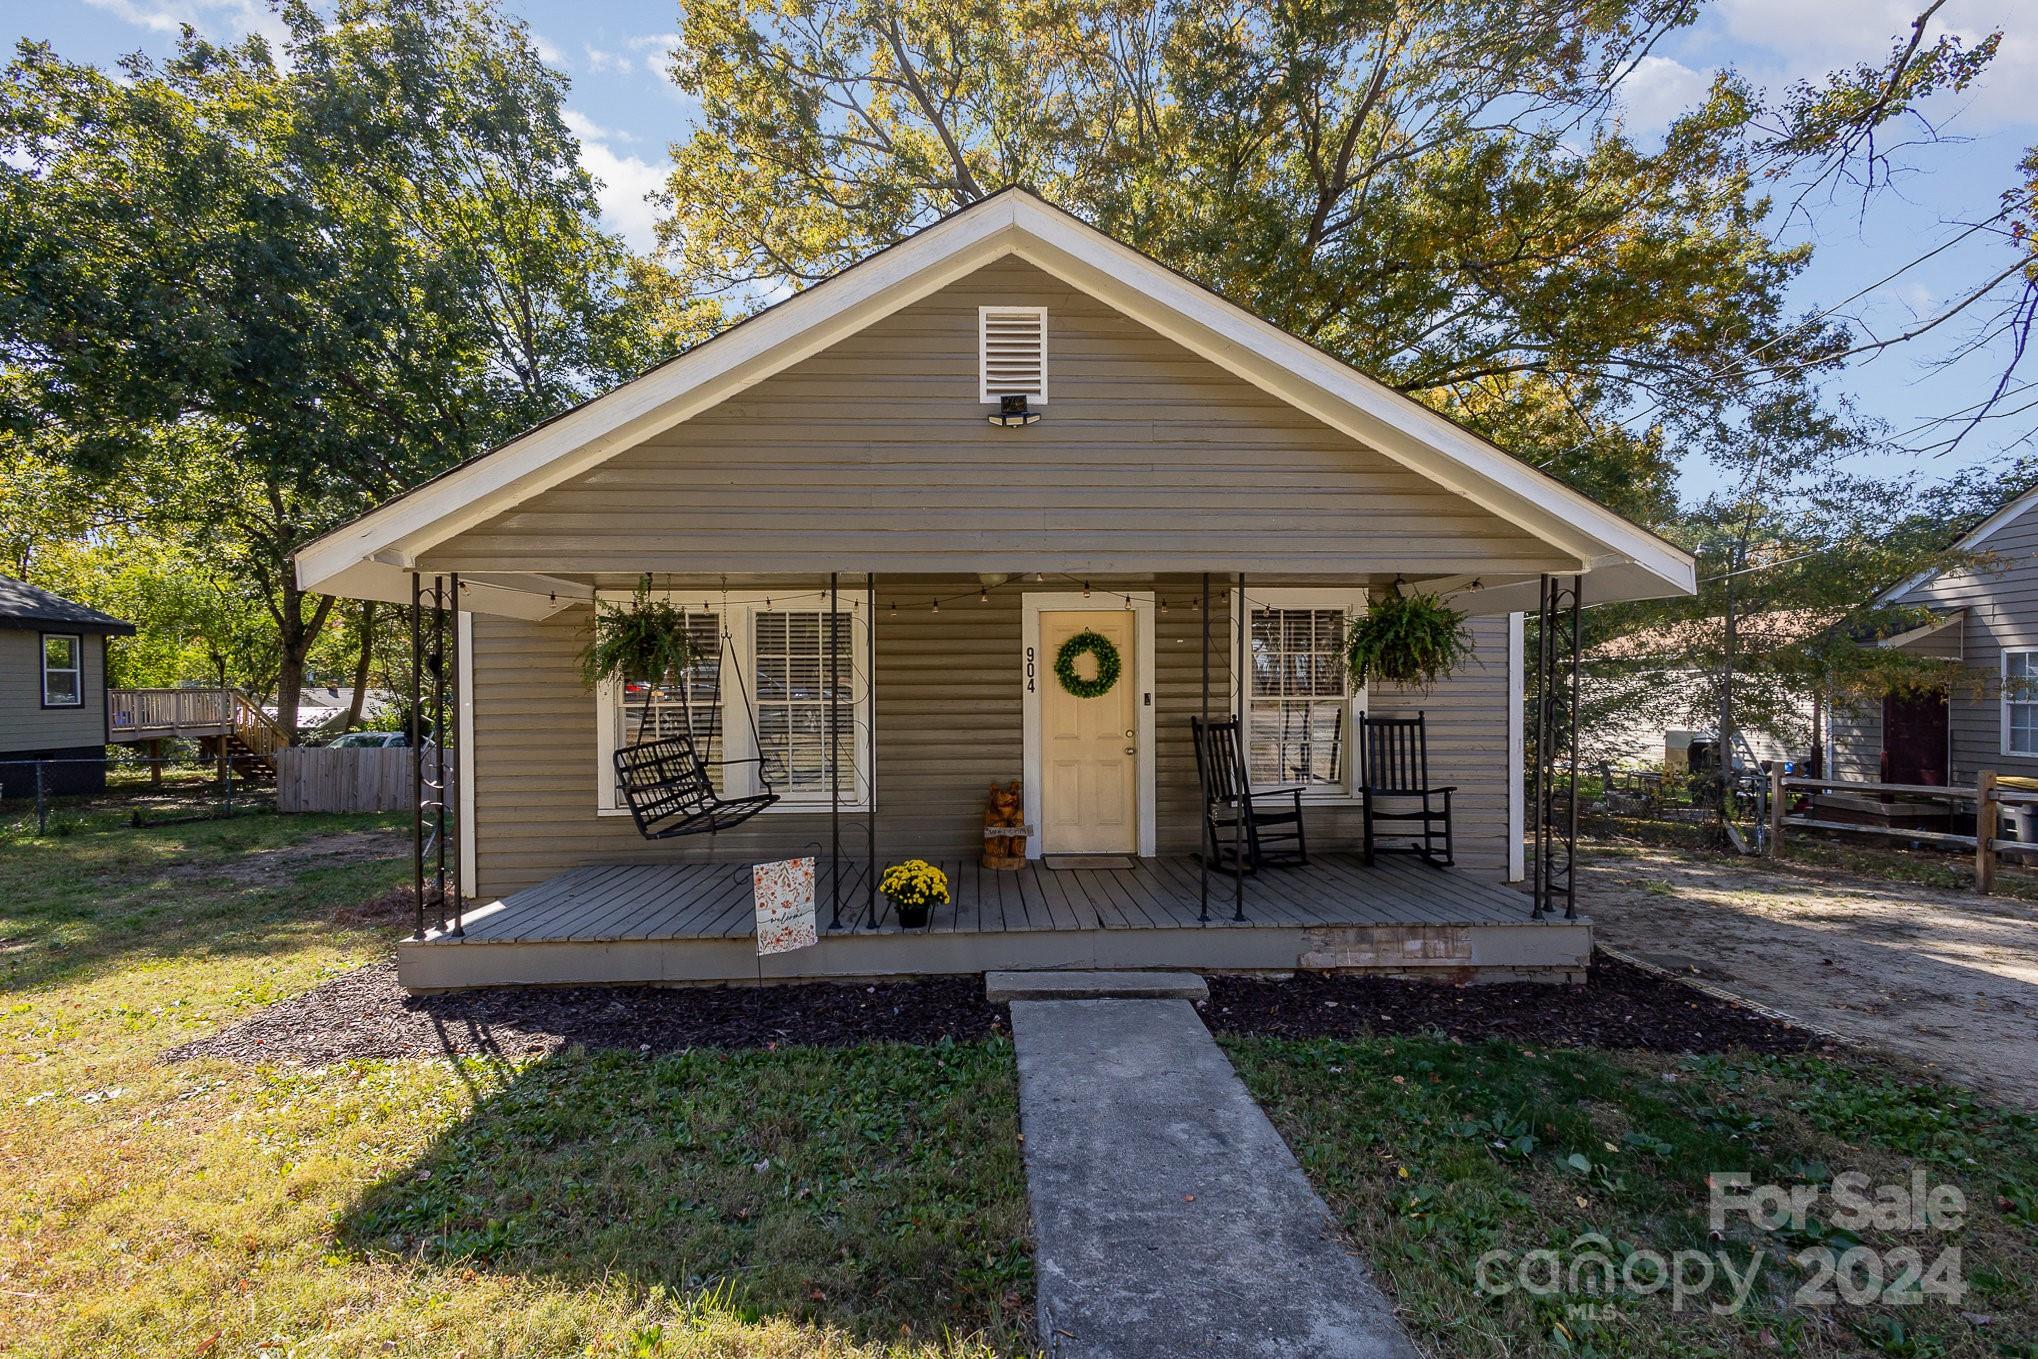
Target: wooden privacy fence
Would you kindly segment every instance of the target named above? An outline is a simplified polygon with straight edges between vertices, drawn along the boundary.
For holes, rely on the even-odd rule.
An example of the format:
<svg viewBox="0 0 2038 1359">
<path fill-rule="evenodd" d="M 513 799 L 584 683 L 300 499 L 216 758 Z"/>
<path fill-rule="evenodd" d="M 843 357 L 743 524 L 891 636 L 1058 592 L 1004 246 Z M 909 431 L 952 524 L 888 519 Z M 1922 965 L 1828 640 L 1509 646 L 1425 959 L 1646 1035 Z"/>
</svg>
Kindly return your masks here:
<svg viewBox="0 0 2038 1359">
<path fill-rule="evenodd" d="M 1788 776 L 1779 768 L 1771 770 L 1768 803 L 1769 846 L 1772 854 L 1781 843 L 1787 827 L 1885 836 L 1921 843 L 1974 850 L 1976 889 L 1985 895 L 1993 889 L 1997 854 L 2005 852 L 2038 854 L 2038 840 L 2028 842 L 2004 838 L 1999 834 L 2001 810 L 2005 807 L 2038 808 L 2038 790 L 2000 788 L 1995 770 L 1979 771 L 1974 788 L 1824 779 Z M 1976 831 L 1973 835 L 1830 820 L 1785 814 L 1791 791 L 1830 791 L 1899 796 L 1974 805 Z"/>
<path fill-rule="evenodd" d="M 407 748 L 292 748 L 277 751 L 276 795 L 278 812 L 285 813 L 410 810 L 414 801 L 413 751 Z"/>
</svg>

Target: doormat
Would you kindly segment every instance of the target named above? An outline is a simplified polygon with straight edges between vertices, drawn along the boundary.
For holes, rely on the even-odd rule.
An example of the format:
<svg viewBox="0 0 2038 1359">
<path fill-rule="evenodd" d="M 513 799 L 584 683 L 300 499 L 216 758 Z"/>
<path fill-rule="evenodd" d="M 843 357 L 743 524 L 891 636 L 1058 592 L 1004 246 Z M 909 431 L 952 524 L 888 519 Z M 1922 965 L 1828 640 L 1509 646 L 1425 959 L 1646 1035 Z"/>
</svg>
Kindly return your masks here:
<svg viewBox="0 0 2038 1359">
<path fill-rule="evenodd" d="M 1137 857 L 1129 854 L 1062 854 L 1044 856 L 1041 860 L 1044 867 L 1053 870 L 1094 870 L 1098 869 L 1129 870 L 1137 867 Z"/>
</svg>

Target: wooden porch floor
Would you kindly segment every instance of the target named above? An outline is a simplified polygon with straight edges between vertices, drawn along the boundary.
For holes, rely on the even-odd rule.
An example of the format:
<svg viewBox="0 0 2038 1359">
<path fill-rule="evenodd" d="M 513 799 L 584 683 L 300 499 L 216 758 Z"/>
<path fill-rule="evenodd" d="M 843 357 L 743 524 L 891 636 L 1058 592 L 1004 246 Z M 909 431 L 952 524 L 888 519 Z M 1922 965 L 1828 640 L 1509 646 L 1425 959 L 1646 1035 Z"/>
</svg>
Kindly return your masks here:
<svg viewBox="0 0 2038 1359">
<path fill-rule="evenodd" d="M 1018 871 L 994 871 L 963 860 L 937 861 L 949 877 L 954 903 L 936 911 L 925 929 L 904 931 L 887 915 L 878 933 L 970 934 L 1033 931 L 1137 930 L 1407 924 L 1421 925 L 1528 924 L 1530 905 L 1527 895 L 1456 869 L 1435 869 L 1406 857 L 1380 856 L 1370 868 L 1354 853 L 1315 855 L 1307 867 L 1264 871 L 1245 880 L 1245 921 L 1234 921 L 1233 878 L 1212 873 L 1209 924 L 1200 923 L 1200 866 L 1190 857 L 1136 859 L 1129 868 L 1049 868 L 1035 862 Z M 746 864 L 591 865 L 566 872 L 473 913 L 466 924 L 467 940 L 500 942 L 742 939 L 754 936 L 750 866 Z M 841 864 L 842 929 L 858 929 L 866 912 L 868 868 L 862 860 Z M 831 913 L 831 868 L 825 859 L 817 865 L 817 909 L 824 932 Z"/>
<path fill-rule="evenodd" d="M 821 937 L 814 947 L 764 958 L 755 954 L 750 867 L 726 863 L 593 865 L 577 868 L 468 913 L 464 937 L 436 935 L 399 944 L 396 957 L 402 984 L 418 991 L 501 984 L 666 983 L 901 976 L 1035 968 L 1168 968 L 1252 972 L 1353 969 L 1436 976 L 1455 981 L 1527 978 L 1574 980 L 1582 976 L 1592 948 L 1589 921 L 1531 920 L 1528 895 L 1460 869 L 1433 869 L 1407 858 L 1384 857 L 1370 868 L 1351 852 L 1316 855 L 1308 867 L 1265 872 L 1246 879 L 1244 921 L 1233 920 L 1232 880 L 1212 874 L 1209 922 L 1199 922 L 1200 873 L 1189 856 L 1131 860 L 1128 867 L 1049 868 L 1034 862 L 1018 872 L 994 872 L 962 860 L 943 861 L 956 899 L 925 927 L 906 931 L 888 916 L 878 928 L 865 927 L 866 879 L 862 862 L 842 864 L 842 926 L 830 930 L 830 864 L 818 864 L 816 895 Z"/>
</svg>

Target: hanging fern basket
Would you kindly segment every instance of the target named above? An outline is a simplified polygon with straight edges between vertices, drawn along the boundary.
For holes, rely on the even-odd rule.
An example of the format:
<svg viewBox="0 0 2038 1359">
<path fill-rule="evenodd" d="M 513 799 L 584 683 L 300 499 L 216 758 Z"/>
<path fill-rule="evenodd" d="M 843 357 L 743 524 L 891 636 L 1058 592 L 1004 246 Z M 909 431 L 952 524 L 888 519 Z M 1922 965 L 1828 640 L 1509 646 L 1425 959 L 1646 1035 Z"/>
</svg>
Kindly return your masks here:
<svg viewBox="0 0 2038 1359">
<path fill-rule="evenodd" d="M 623 686 L 634 680 L 646 681 L 644 711 L 639 720 L 639 737 L 649 714 L 652 696 L 660 683 L 684 672 L 694 658 L 684 612 L 665 600 L 652 597 L 647 584 L 640 586 L 626 605 L 598 602 L 587 642 L 579 656 L 582 683 L 591 690 L 608 681 Z"/>
<path fill-rule="evenodd" d="M 1452 608 L 1435 595 L 1390 593 L 1373 597 L 1365 613 L 1349 625 L 1345 660 L 1355 686 L 1362 687 L 1375 680 L 1416 689 L 1426 694 L 1473 654 L 1473 643 L 1462 612 Z"/>
</svg>

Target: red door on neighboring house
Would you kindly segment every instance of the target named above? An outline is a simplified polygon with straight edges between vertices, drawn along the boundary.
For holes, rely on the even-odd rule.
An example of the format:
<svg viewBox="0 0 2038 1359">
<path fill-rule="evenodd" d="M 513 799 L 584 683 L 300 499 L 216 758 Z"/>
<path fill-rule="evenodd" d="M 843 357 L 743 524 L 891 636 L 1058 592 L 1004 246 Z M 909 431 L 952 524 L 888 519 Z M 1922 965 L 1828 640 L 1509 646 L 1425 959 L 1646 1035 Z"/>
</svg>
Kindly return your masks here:
<svg viewBox="0 0 2038 1359">
<path fill-rule="evenodd" d="M 1948 707 L 1944 693 L 1925 696 L 1887 696 L 1883 702 L 1882 725 L 1881 782 L 1945 787 L 1948 782 Z"/>
</svg>

